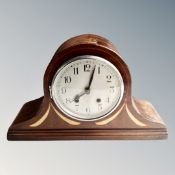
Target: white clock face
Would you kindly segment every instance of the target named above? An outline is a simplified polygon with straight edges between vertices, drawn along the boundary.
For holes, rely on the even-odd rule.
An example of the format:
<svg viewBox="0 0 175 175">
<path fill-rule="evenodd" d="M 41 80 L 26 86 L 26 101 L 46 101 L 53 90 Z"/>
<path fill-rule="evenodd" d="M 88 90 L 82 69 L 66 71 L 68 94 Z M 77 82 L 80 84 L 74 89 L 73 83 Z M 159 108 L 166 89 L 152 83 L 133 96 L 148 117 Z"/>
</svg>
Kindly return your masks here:
<svg viewBox="0 0 175 175">
<path fill-rule="evenodd" d="M 79 56 L 72 59 L 64 64 L 56 73 L 53 79 L 51 87 L 51 95 L 55 103 L 59 109 L 67 115 L 78 120 L 96 120 L 106 116 L 109 114 L 117 107 L 121 100 L 123 95 L 124 87 L 122 78 L 119 72 L 115 66 L 106 60 L 100 57 L 94 56 L 85 55 L 83 56 Z"/>
</svg>

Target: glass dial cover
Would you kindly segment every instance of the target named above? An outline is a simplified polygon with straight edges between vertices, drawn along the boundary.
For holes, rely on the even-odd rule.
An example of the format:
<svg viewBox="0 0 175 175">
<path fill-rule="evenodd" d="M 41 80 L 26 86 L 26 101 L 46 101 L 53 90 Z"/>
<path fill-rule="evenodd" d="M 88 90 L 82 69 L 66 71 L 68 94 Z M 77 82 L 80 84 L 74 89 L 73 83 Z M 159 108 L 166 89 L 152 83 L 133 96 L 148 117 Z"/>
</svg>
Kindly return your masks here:
<svg viewBox="0 0 175 175">
<path fill-rule="evenodd" d="M 120 73 L 116 67 L 111 63 L 105 59 L 97 56 L 88 55 L 84 55 L 73 58 L 58 69 L 52 81 L 51 87 L 50 89 L 52 98 L 57 107 L 64 113 L 70 117 L 74 118 L 74 119 L 87 121 L 92 120 L 96 120 L 109 115 L 119 104 L 121 100 L 123 95 L 124 87 L 123 80 Z"/>
</svg>

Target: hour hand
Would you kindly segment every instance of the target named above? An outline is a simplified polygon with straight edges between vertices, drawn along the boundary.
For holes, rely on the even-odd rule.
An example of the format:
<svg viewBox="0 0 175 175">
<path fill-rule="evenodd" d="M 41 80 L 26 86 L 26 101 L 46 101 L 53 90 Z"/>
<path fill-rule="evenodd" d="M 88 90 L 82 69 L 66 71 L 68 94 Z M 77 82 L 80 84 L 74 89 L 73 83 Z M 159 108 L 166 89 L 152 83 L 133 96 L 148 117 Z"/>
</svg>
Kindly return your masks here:
<svg viewBox="0 0 175 175">
<path fill-rule="evenodd" d="M 74 99 L 75 102 L 78 103 L 81 96 L 82 96 L 89 93 L 89 90 L 84 89 L 86 90 L 82 92 L 81 93 L 76 95 Z"/>
</svg>

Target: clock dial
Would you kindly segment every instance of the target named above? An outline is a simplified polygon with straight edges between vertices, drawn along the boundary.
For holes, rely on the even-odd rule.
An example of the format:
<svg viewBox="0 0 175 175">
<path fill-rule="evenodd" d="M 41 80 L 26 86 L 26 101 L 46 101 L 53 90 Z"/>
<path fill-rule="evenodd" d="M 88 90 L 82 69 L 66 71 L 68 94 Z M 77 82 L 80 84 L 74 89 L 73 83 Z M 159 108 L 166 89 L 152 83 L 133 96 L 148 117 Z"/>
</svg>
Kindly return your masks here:
<svg viewBox="0 0 175 175">
<path fill-rule="evenodd" d="M 85 55 L 83 56 L 79 56 L 72 59 L 68 62 L 63 65 L 56 73 L 53 79 L 51 86 L 51 95 L 53 100 L 59 109 L 66 114 L 71 117 L 75 118 L 79 120 L 96 120 L 106 116 L 112 112 L 118 105 L 122 99 L 124 87 L 122 78 L 119 72 L 115 66 L 111 63 L 101 57 Z"/>
</svg>

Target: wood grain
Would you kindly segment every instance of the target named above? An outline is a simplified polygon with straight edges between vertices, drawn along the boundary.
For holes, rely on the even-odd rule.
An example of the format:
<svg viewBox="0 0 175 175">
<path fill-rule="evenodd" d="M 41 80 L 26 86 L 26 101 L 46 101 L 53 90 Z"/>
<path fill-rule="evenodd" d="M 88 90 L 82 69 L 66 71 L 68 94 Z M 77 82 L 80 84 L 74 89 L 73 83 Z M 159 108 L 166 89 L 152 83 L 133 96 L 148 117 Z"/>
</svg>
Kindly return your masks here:
<svg viewBox="0 0 175 175">
<path fill-rule="evenodd" d="M 153 106 L 148 102 L 133 98 L 131 92 L 131 76 L 128 67 L 121 57 L 113 44 L 108 40 L 100 36 L 89 34 L 88 34 L 75 37 L 68 40 L 61 45 L 55 53 L 46 70 L 44 76 L 44 96 L 40 98 L 27 103 L 23 106 L 16 118 L 10 127 L 7 134 L 8 140 L 81 140 L 85 140 L 89 139 L 94 140 L 103 140 L 120 139 L 124 140 L 129 139 L 163 139 L 167 138 L 167 130 L 165 125 Z M 58 108 L 50 97 L 49 87 L 56 72 L 64 63 L 70 59 L 82 55 L 93 55 L 103 57 L 112 63 L 119 71 L 123 79 L 124 85 L 124 95 L 118 107 L 110 114 L 104 118 L 97 121 L 80 121 L 73 119 L 66 115 Z"/>
</svg>

